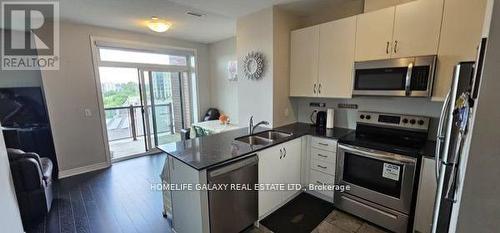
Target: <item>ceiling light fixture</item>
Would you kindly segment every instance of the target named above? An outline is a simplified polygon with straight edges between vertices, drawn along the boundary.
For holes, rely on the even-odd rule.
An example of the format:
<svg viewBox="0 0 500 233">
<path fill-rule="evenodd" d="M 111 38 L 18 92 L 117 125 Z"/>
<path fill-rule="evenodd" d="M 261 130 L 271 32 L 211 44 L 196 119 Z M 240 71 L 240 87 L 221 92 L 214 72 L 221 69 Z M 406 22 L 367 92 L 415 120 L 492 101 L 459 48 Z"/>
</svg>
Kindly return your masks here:
<svg viewBox="0 0 500 233">
<path fill-rule="evenodd" d="M 153 16 L 150 21 L 147 22 L 147 25 L 150 30 L 157 32 L 164 32 L 168 30 L 171 26 L 171 23 L 166 21 L 162 20 L 155 16 Z"/>
</svg>

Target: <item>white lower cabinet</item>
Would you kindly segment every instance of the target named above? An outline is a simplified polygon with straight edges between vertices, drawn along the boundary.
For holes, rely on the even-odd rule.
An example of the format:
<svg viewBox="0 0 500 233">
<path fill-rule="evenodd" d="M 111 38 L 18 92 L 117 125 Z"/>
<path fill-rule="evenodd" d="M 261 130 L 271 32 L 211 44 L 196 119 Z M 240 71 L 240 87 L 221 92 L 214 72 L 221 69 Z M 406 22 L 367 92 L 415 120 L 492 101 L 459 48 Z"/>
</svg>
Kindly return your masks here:
<svg viewBox="0 0 500 233">
<path fill-rule="evenodd" d="M 301 138 L 299 138 L 258 152 L 259 162 L 259 184 L 264 185 L 275 185 L 282 184 L 286 185 L 291 184 L 300 184 L 301 178 Z M 285 190 L 263 190 L 259 191 L 259 218 L 263 217 L 283 204 L 299 191 L 287 191 L 285 187 Z"/>
<path fill-rule="evenodd" d="M 315 137 L 311 137 L 310 151 L 309 162 L 309 184 L 317 186 L 329 185 L 333 185 L 335 180 L 336 150 L 337 152 L 337 141 L 330 139 Z M 319 196 L 333 203 L 334 190 L 324 190 L 318 189 L 320 190 L 310 190 L 308 191 L 314 194 L 320 194 Z"/>
<path fill-rule="evenodd" d="M 319 185 L 333 185 L 334 183 L 334 176 L 314 170 L 310 170 L 310 184 Z M 319 193 L 323 195 L 329 199 L 331 202 L 333 199 L 333 191 L 323 190 L 316 190 L 318 191 L 313 191 Z"/>
</svg>

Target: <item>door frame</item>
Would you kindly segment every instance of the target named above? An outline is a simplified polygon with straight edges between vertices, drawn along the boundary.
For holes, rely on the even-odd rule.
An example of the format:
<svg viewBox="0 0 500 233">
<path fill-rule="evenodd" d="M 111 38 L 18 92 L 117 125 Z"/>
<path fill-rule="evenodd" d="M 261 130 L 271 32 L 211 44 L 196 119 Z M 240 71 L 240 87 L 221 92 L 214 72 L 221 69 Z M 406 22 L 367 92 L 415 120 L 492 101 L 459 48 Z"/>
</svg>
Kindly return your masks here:
<svg viewBox="0 0 500 233">
<path fill-rule="evenodd" d="M 171 52 L 170 54 L 178 55 L 181 54 L 187 56 L 187 71 L 189 77 L 192 81 L 193 73 L 195 73 L 196 90 L 196 98 L 191 98 L 197 103 L 193 104 L 199 111 L 200 106 L 198 82 L 199 84 L 199 71 L 198 67 L 199 62 L 197 49 L 192 48 L 188 48 L 141 42 L 89 35 L 89 40 L 90 44 L 96 92 L 96 97 L 98 104 L 98 111 L 101 127 L 101 134 L 103 142 L 106 162 L 105 163 L 109 166 L 114 162 L 118 162 L 120 161 L 152 154 L 159 152 L 158 150 L 152 150 L 145 153 L 138 154 L 116 159 L 112 159 L 108 137 L 105 116 L 104 104 L 102 96 L 101 81 L 99 73 L 99 66 L 103 64 L 112 65 L 116 67 L 120 67 L 141 68 L 148 68 L 162 70 L 166 69 L 168 66 L 170 72 L 177 69 L 186 71 L 186 69 L 181 66 L 132 63 L 135 66 L 131 66 L 131 63 L 113 62 L 104 62 L 100 61 L 98 47 L 98 43 L 102 43 L 118 49 L 151 52 Z M 190 56 L 194 57 L 195 65 L 194 67 L 191 63 Z M 194 120 L 197 122 L 199 113 Z M 193 97 L 193 93 L 189 94 Z M 183 69 L 178 69 L 182 67 Z"/>
</svg>

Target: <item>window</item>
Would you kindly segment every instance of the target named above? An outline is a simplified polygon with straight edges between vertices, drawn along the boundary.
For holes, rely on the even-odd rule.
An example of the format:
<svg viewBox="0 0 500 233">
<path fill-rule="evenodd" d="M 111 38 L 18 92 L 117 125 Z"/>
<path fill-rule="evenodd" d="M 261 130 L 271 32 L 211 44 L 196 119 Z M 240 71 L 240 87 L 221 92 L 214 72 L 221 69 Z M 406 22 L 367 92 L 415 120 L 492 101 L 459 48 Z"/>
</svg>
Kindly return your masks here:
<svg viewBox="0 0 500 233">
<path fill-rule="evenodd" d="M 100 48 L 99 51 L 101 61 L 119 62 L 134 63 L 148 64 L 165 65 L 170 65 L 187 66 L 187 57 L 183 56 L 170 55 L 158 53 L 143 52 L 137 51 L 125 50 L 106 48 Z"/>
</svg>

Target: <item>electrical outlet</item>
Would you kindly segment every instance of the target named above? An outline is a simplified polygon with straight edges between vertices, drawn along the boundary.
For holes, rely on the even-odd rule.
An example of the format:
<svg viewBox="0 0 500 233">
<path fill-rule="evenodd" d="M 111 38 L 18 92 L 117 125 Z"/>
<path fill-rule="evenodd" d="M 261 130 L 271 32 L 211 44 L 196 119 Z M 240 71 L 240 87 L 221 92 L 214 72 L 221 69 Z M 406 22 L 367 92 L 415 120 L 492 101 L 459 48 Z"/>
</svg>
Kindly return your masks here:
<svg viewBox="0 0 500 233">
<path fill-rule="evenodd" d="M 326 107 L 326 104 L 324 103 L 314 102 L 310 102 L 310 107 Z"/>
<path fill-rule="evenodd" d="M 338 103 L 338 108 L 341 109 L 358 109 L 358 105 L 356 104 L 352 104 L 340 103 L 339 105 Z"/>
</svg>

